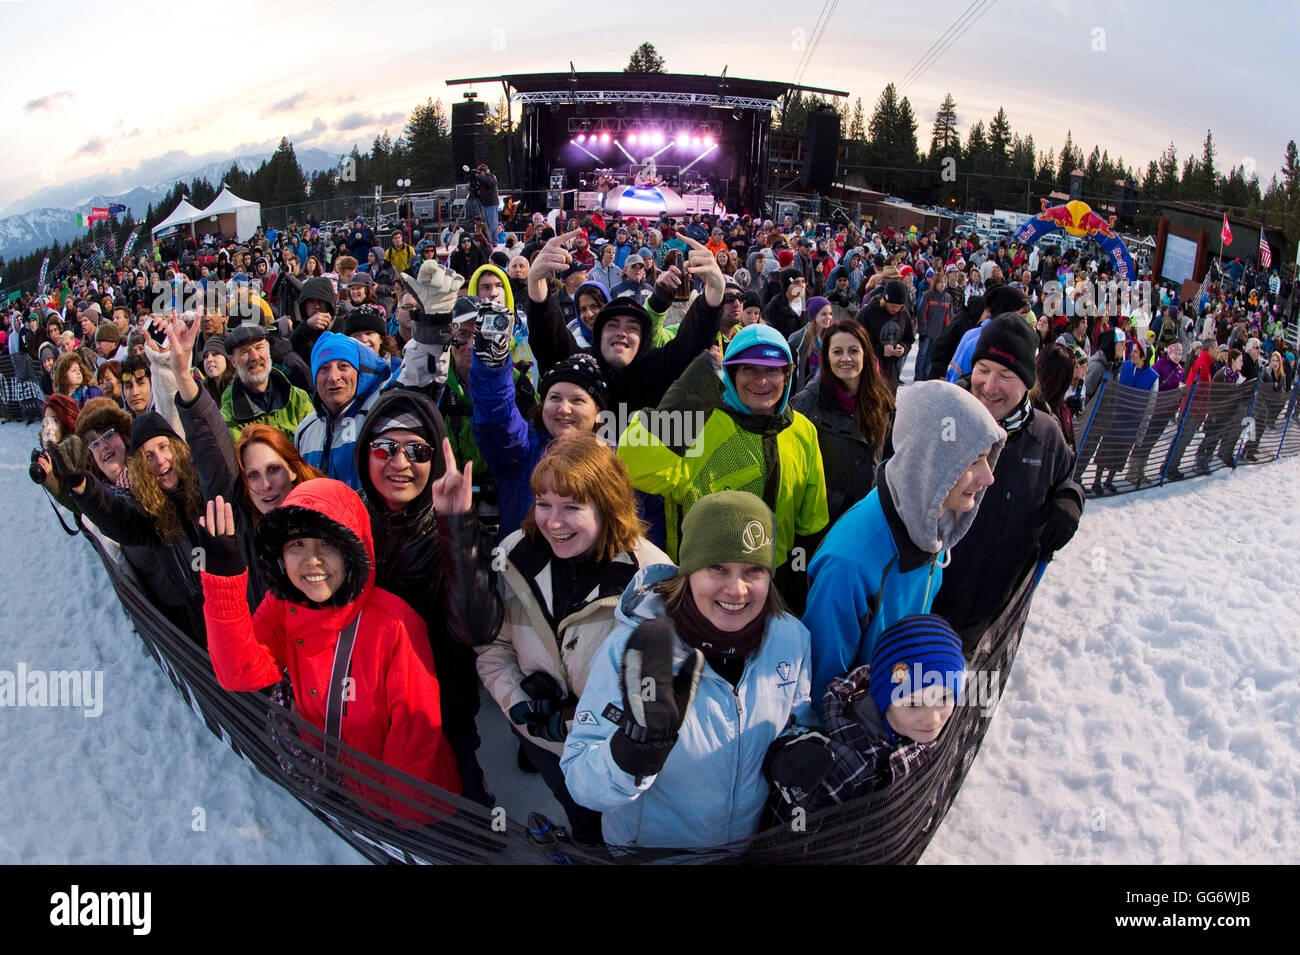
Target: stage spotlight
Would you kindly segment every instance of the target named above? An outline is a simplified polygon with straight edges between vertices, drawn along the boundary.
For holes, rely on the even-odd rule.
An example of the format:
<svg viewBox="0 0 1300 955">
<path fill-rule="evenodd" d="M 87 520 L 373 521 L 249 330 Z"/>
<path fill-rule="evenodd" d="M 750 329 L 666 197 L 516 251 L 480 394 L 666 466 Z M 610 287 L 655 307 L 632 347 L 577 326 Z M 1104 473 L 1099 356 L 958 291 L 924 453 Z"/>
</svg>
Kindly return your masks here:
<svg viewBox="0 0 1300 955">
<path fill-rule="evenodd" d="M 600 142 L 603 144 L 608 144 L 611 139 L 610 132 L 603 132 L 600 136 Z"/>
<path fill-rule="evenodd" d="M 701 144 L 701 140 L 699 136 L 693 136 L 691 139 L 691 145 L 695 148 L 699 148 Z"/>
<path fill-rule="evenodd" d="M 676 142 L 678 146 L 684 148 L 688 144 L 689 140 L 687 134 L 683 132 L 678 134 L 676 138 Z"/>
<path fill-rule="evenodd" d="M 714 143 L 713 137 L 710 135 L 706 135 L 703 139 L 703 145 L 707 148 L 712 147 Z"/>
<path fill-rule="evenodd" d="M 579 133 L 576 138 L 577 143 L 583 143 L 586 139 L 586 135 L 583 133 Z"/>
<path fill-rule="evenodd" d="M 664 134 L 660 131 L 656 130 L 652 135 L 652 144 L 656 146 L 662 145 L 664 141 Z"/>
</svg>

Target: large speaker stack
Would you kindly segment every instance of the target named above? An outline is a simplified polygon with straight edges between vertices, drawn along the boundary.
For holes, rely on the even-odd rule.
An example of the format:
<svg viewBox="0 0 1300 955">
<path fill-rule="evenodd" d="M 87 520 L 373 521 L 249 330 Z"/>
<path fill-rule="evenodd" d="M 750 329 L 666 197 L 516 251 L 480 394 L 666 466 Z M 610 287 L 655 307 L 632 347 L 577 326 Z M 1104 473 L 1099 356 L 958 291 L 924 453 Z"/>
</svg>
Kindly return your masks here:
<svg viewBox="0 0 1300 955">
<path fill-rule="evenodd" d="M 487 110 L 486 104 L 475 100 L 466 100 L 452 104 L 452 121 L 451 130 L 453 166 L 458 175 L 463 166 L 476 167 L 481 161 L 481 147 Z"/>
<path fill-rule="evenodd" d="M 808 114 L 802 180 L 809 190 L 818 193 L 825 193 L 830 189 L 834 181 L 841 128 L 839 115 L 833 108 L 819 107 Z"/>
</svg>

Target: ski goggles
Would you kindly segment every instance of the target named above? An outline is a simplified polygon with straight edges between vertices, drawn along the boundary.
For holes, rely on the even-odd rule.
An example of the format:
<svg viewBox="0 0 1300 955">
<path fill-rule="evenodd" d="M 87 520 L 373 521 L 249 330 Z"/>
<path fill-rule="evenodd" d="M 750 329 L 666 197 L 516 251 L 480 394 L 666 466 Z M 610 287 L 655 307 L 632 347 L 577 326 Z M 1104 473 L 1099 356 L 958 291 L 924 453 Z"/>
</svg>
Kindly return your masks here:
<svg viewBox="0 0 1300 955">
<path fill-rule="evenodd" d="M 432 446 L 426 443 L 418 441 L 398 442 L 390 439 L 376 438 L 370 442 L 371 454 L 379 460 L 387 460 L 394 457 L 399 449 L 404 453 L 410 462 L 422 464 L 427 463 L 432 460 L 434 450 Z"/>
</svg>

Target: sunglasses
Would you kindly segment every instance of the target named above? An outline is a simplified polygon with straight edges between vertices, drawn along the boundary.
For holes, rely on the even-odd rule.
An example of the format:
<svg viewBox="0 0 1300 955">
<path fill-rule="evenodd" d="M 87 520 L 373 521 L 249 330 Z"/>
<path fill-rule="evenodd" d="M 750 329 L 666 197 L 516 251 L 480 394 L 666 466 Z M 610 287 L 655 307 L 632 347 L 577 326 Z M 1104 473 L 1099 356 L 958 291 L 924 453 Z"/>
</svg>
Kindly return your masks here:
<svg viewBox="0 0 1300 955">
<path fill-rule="evenodd" d="M 108 431 L 89 443 L 88 448 L 92 455 L 96 453 L 101 448 L 106 447 L 106 442 L 110 440 L 115 433 L 114 431 Z"/>
<path fill-rule="evenodd" d="M 410 462 L 420 464 L 427 463 L 432 460 L 434 450 L 431 445 L 417 441 L 412 441 L 400 443 L 390 439 L 377 438 L 372 440 L 370 444 L 372 455 L 379 460 L 387 460 L 394 457 L 399 449 L 404 452 Z"/>
<path fill-rule="evenodd" d="M 741 300 L 742 296 L 734 293 L 730 293 L 728 294 L 724 294 L 723 298 L 723 302 L 727 304 L 733 303 Z"/>
</svg>

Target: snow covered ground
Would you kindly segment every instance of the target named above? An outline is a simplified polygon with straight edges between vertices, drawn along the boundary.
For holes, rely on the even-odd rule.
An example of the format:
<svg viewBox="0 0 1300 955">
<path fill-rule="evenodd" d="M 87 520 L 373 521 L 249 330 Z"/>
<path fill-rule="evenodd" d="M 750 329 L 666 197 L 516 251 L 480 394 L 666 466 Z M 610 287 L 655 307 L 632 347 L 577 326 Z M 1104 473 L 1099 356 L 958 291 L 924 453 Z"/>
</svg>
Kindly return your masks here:
<svg viewBox="0 0 1300 955">
<path fill-rule="evenodd" d="M 1009 689 L 965 786 L 924 858 L 929 863 L 998 862 L 1300 862 L 1300 691 L 1295 578 L 1300 560 L 1300 458 L 1089 504 L 1079 534 L 1049 569 L 1037 596 Z M 6 505 L 0 518 L 0 670 L 103 670 L 103 714 L 89 719 L 73 708 L 0 708 L 0 863 L 350 863 L 363 859 L 275 785 L 256 773 L 207 732 L 141 647 L 88 545 L 64 535 L 26 470 L 36 428 L 0 425 L 0 474 Z M 563 818 L 538 779 L 519 774 L 503 719 L 489 701 L 480 720 L 489 728 L 483 754 L 490 785 L 517 821 L 532 807 Z"/>
</svg>

